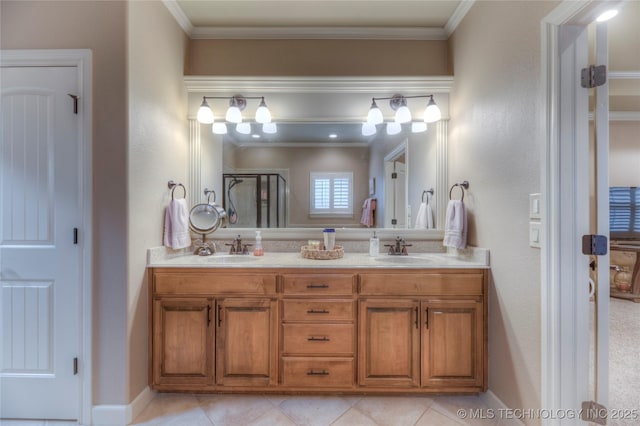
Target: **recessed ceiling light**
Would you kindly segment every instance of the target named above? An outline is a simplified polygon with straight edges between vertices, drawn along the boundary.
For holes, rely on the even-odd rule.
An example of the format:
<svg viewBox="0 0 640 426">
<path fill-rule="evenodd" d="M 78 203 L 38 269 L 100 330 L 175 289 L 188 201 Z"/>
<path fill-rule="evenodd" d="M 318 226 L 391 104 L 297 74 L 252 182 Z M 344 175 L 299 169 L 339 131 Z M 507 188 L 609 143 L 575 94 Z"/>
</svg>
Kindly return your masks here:
<svg viewBox="0 0 640 426">
<path fill-rule="evenodd" d="M 614 17 L 618 14 L 618 10 L 613 9 L 611 10 L 606 11 L 597 17 L 596 20 L 598 22 L 604 22 Z"/>
<path fill-rule="evenodd" d="M 333 139 L 337 138 L 337 134 L 333 133 L 331 134 L 329 134 L 329 138 Z"/>
<path fill-rule="evenodd" d="M 256 139 L 260 138 L 261 136 L 258 134 L 252 134 L 252 137 Z"/>
</svg>

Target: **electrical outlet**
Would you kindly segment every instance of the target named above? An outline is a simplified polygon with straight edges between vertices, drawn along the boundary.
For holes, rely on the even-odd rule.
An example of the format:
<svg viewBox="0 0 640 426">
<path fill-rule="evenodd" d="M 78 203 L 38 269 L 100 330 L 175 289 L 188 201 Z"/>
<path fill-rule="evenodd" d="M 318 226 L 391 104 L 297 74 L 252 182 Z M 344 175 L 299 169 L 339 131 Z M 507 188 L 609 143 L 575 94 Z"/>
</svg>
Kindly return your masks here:
<svg viewBox="0 0 640 426">
<path fill-rule="evenodd" d="M 540 248 L 541 234 L 541 222 L 529 222 L 529 245 L 534 248 Z"/>
<path fill-rule="evenodd" d="M 540 193 L 534 193 L 529 195 L 529 219 L 540 219 L 541 217 Z"/>
</svg>

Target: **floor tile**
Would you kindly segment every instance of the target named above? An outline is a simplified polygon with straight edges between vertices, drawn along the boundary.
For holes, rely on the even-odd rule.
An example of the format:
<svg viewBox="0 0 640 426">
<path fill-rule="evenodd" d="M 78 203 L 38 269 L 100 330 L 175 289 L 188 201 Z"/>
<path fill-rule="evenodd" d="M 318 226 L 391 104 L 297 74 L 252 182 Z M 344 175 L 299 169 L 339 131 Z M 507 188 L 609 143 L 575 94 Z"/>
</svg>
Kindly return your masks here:
<svg viewBox="0 0 640 426">
<path fill-rule="evenodd" d="M 290 419 L 281 411 L 277 408 L 274 407 L 253 421 L 246 423 L 247 426 L 275 426 L 273 425 L 282 426 L 296 426 L 296 424 Z"/>
<path fill-rule="evenodd" d="M 273 405 L 261 395 L 220 395 L 218 396 L 199 396 L 198 400 L 202 408 L 211 421 L 216 425 L 232 426 L 233 425 L 244 425 L 255 420 L 273 408 Z"/>
<path fill-rule="evenodd" d="M 154 398 L 134 420 L 132 424 L 136 425 L 153 426 L 178 425 L 193 426 L 211 426 L 212 424 L 200 406 L 195 396 L 187 394 L 158 394 Z"/>
<path fill-rule="evenodd" d="M 325 426 L 331 424 L 350 408 L 349 403 L 340 397 L 325 397 L 320 396 L 316 397 L 296 397 L 285 401 L 280 405 L 280 409 L 299 426 Z"/>
<path fill-rule="evenodd" d="M 332 422 L 331 426 L 377 426 L 376 422 L 371 419 L 361 412 L 356 408 L 351 408 L 333 423 Z"/>
<path fill-rule="evenodd" d="M 358 410 L 372 419 L 380 426 L 390 426 L 413 425 L 432 404 L 431 398 L 427 397 L 363 397 L 355 406 Z"/>
<path fill-rule="evenodd" d="M 415 425 L 416 426 L 460 426 L 465 424 L 461 421 L 455 420 L 444 414 L 439 412 L 433 408 L 430 408 L 423 414 Z"/>
<path fill-rule="evenodd" d="M 434 403 L 433 408 L 453 419 L 459 419 L 458 410 L 464 410 L 465 418 L 463 419 L 465 424 L 473 426 L 494 426 L 498 424 L 499 420 L 497 413 L 491 418 L 482 418 L 489 417 L 488 407 L 482 402 L 479 396 L 442 396 L 434 399 Z M 472 409 L 474 414 L 475 418 L 471 417 Z"/>
<path fill-rule="evenodd" d="M 292 398 L 291 396 L 283 395 L 275 395 L 267 394 L 269 395 L 264 395 L 265 400 L 266 399 L 275 406 L 278 406 L 288 399 Z"/>
</svg>

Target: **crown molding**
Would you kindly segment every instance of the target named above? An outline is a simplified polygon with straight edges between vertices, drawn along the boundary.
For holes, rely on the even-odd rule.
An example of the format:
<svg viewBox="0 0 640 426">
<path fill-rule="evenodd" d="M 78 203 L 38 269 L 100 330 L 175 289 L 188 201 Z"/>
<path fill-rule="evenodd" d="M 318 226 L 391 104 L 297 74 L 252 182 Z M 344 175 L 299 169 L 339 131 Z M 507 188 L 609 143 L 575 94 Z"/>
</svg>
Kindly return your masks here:
<svg viewBox="0 0 640 426">
<path fill-rule="evenodd" d="M 444 29 L 432 27 L 195 27 L 191 33 L 191 39 L 330 39 L 379 40 L 446 40 L 448 36 Z"/>
<path fill-rule="evenodd" d="M 361 93 L 401 91 L 406 93 L 413 92 L 447 93 L 451 90 L 454 80 L 452 76 L 418 77 L 240 77 L 218 76 L 185 76 L 184 81 L 188 92 L 226 93 L 230 91 L 258 92 L 263 93 Z"/>
<path fill-rule="evenodd" d="M 476 0 L 462 0 L 459 4 L 454 12 L 447 22 L 444 27 L 444 31 L 446 35 L 446 38 L 449 38 L 457 28 L 471 8 L 474 4 Z"/>
<path fill-rule="evenodd" d="M 162 0 L 162 2 L 174 18 L 179 25 L 188 36 L 191 37 L 193 32 L 194 32 L 195 28 L 191 22 L 177 2 L 176 0 Z"/>
</svg>

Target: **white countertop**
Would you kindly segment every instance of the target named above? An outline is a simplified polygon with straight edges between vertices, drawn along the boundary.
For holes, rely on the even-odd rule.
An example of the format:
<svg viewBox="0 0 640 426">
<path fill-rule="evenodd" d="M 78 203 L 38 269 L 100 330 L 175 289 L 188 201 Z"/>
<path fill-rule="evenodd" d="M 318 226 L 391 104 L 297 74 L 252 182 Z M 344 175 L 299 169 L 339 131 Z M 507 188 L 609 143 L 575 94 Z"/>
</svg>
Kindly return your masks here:
<svg viewBox="0 0 640 426">
<path fill-rule="evenodd" d="M 332 260 L 315 260 L 303 258 L 300 253 L 289 252 L 285 253 L 279 252 L 266 253 L 262 256 L 244 255 L 229 255 L 223 252 L 212 256 L 197 256 L 185 251 L 177 251 L 167 250 L 163 247 L 159 247 L 148 250 L 148 267 L 229 268 L 374 268 L 398 268 L 402 269 L 419 268 L 489 268 L 489 251 L 485 249 L 473 248 L 462 250 L 454 250 L 447 253 L 417 253 L 406 256 L 390 256 L 384 253 L 374 258 L 364 253 L 345 253 L 343 258 Z"/>
</svg>

